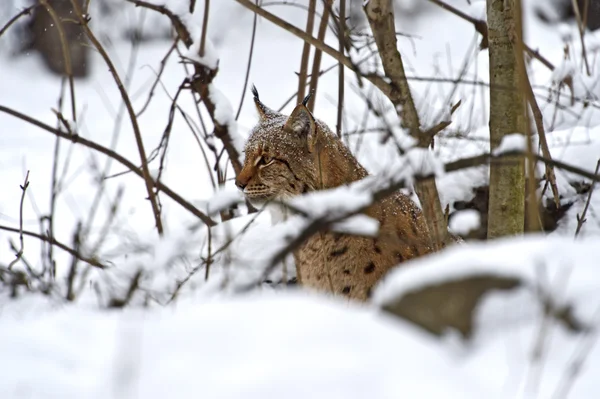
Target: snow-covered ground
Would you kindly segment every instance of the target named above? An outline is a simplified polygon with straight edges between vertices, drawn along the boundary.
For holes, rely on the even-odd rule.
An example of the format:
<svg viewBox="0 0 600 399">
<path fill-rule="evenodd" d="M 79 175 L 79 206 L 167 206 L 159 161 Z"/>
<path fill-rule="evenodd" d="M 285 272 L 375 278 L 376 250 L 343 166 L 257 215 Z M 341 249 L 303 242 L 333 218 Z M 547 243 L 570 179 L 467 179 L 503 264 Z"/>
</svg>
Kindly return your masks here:
<svg viewBox="0 0 600 399">
<path fill-rule="evenodd" d="M 600 364 L 600 348 L 596 345 L 600 278 L 596 269 L 597 240 L 571 241 L 533 237 L 525 240 L 499 241 L 493 244 L 471 244 L 419 261 L 390 275 L 375 293 L 375 303 L 384 302 L 411 290 L 484 273 L 521 278 L 524 284 L 517 291 L 487 294 L 474 312 L 476 331 L 471 341 L 462 341 L 450 330 L 441 340 L 402 320 L 382 312 L 372 305 L 361 306 L 297 291 L 277 292 L 266 291 L 200 303 L 184 301 L 173 307 L 149 310 L 98 311 L 94 305 L 68 306 L 32 296 L 12 306 L 0 306 L 0 375 L 0 396 L 8 398 L 127 398 L 204 397 L 227 398 L 395 398 L 400 397 L 489 398 L 564 398 L 595 398 L 600 387 L 596 371 Z M 588 332 L 574 332 L 545 315 L 538 299 L 543 294 L 551 294 L 557 308 L 570 304 L 577 321 L 594 328 Z"/>
<path fill-rule="evenodd" d="M 488 327 L 469 344 L 434 339 L 413 326 L 379 313 L 374 305 L 359 306 L 308 294 L 264 287 L 262 291 L 231 298 L 237 287 L 258 279 L 266 262 L 305 221 L 294 220 L 272 227 L 269 214 L 245 215 L 206 231 L 194 216 L 164 195 L 160 195 L 166 238 L 159 241 L 143 181 L 119 164 L 85 147 L 61 141 L 58 147 L 58 175 L 61 181 L 54 211 L 54 237 L 71 247 L 78 222 L 88 225 L 100 174 L 107 168 L 109 179 L 81 250 L 111 267 L 108 271 L 86 270 L 81 261 L 76 305 L 63 303 L 71 256 L 55 248 L 58 284 L 50 296 L 22 295 L 14 301 L 0 291 L 0 397 L 191 397 L 370 397 L 553 397 L 570 373 L 570 358 L 588 338 L 556 328 L 548 345 L 550 355 L 535 363 L 530 356 L 540 328 L 541 311 L 535 307 L 515 323 L 501 323 L 493 300 L 479 310 Z M 545 0 L 525 0 L 525 41 L 557 67 L 554 73 L 534 59 L 528 68 L 544 117 L 552 157 L 593 172 L 600 157 L 600 115 L 594 95 L 598 95 L 597 34 L 588 33 L 587 39 L 592 75 L 584 73 L 576 24 L 544 25 L 533 16 L 534 7 L 547 7 Z M 457 249 L 415 263 L 414 277 L 408 269 L 397 281 L 428 283 L 415 269 L 434 271 L 462 263 L 466 271 L 522 267 L 530 275 L 545 260 L 572 269 L 570 298 L 587 309 L 598 305 L 600 280 L 590 272 L 600 247 L 600 194 L 593 194 L 580 236 L 587 240 L 580 244 L 571 243 L 588 195 L 577 194 L 573 185 L 587 180 L 556 169 L 562 203 L 573 202 L 551 239 L 539 238 Z M 411 77 L 458 78 L 487 82 L 488 52 L 476 50 L 480 39 L 469 23 L 424 1 L 402 0 L 398 9 L 397 29 L 404 34 L 398 43 Z M 49 225 L 42 218 L 50 213 L 51 180 L 56 142 L 54 135 L 0 112 L 0 226 L 19 228 L 20 187 L 28 170 L 30 175 L 23 211 L 23 229 L 44 234 Z M 453 124 L 436 139 L 435 152 L 442 163 L 487 152 L 487 88 L 483 85 L 444 83 L 412 80 L 424 127 L 433 125 L 448 114 L 448 106 L 463 101 L 452 117 Z M 119 36 L 120 26 L 135 20 L 146 35 L 160 37 L 170 26 L 162 16 L 113 0 L 119 12 L 91 20 L 126 84 L 136 112 L 142 109 L 170 41 L 158 39 L 134 48 Z M 231 0 L 212 1 L 208 34 L 220 63 L 214 85 L 230 103 L 234 114 L 242 100 L 237 132 L 245 138 L 257 119 L 249 90 L 243 91 L 254 15 Z M 132 128 L 114 81 L 97 52 L 92 51 L 92 76 L 75 82 L 78 134 L 117 151 L 135 164 L 140 162 Z M 0 103 L 55 127 L 61 80 L 45 71 L 36 53 L 15 54 L 9 30 L 0 40 Z M 367 110 L 363 97 L 369 95 L 390 126 L 399 124 L 394 110 L 367 86 L 360 90 L 352 73 L 346 73 L 344 129 L 346 142 L 369 171 L 384 178 L 419 156 L 400 159 L 392 140 L 382 145 L 383 121 Z M 176 113 L 161 181 L 195 206 L 214 215 L 221 205 L 237 199 L 230 168 L 224 191 L 214 187 L 199 145 L 182 116 Z M 259 17 L 249 82 L 257 85 L 262 102 L 277 110 L 295 92 L 303 42 Z M 158 147 L 168 122 L 171 100 L 187 74 L 176 53 L 169 59 L 148 109 L 138 118 L 147 154 Z M 471 200 L 474 188 L 487 183 L 487 166 L 444 174 L 435 163 L 442 205 Z M 334 128 L 337 116 L 337 68 L 320 78 L 314 115 Z M 149 304 L 149 310 L 100 311 L 114 298 L 125 298 L 132 277 L 141 269 L 144 274 L 131 305 Z M 300 7 L 278 4 L 264 5 L 269 11 L 304 29 L 303 1 L 295 1 Z M 592 398 L 600 389 L 596 379 L 584 370 L 578 377 L 569 397 Z M 0 266 L 10 263 L 15 257 L 10 241 L 19 248 L 18 234 L 0 230 Z M 23 259 L 36 268 L 41 267 L 42 247 L 38 239 L 25 236 Z M 451 228 L 462 233 L 478 226 L 479 218 L 468 212 L 454 216 Z M 452 5 L 476 17 L 484 16 L 485 1 L 447 0 Z M 571 74 L 577 100 L 571 105 L 568 88 L 557 101 L 555 82 Z M 191 95 L 185 90 L 177 102 L 196 124 L 200 124 Z M 317 214 L 327 194 L 298 203 Z M 198 2 L 195 14 L 187 20 L 197 32 L 202 20 L 203 2 Z M 514 300 L 497 294 L 494 300 L 507 299 L 503 306 L 528 306 L 522 296 Z M 66 89 L 61 112 L 72 121 L 70 97 Z M 598 351 L 588 350 L 590 371 L 600 362 Z M 0 27 L 18 10 L 19 0 L 0 18 Z M 294 275 L 293 270 L 278 270 L 270 278 L 275 281 Z M 208 274 L 199 259 L 217 253 Z M 119 206 L 111 225 L 112 203 L 122 190 Z M 564 38 L 569 41 L 571 60 L 563 61 Z M 206 144 L 201 142 L 211 168 L 215 161 Z M 322 70 L 338 63 L 323 55 Z M 159 157 L 149 164 L 153 176 L 159 171 Z M 329 206 L 348 194 L 330 194 Z M 351 23 L 365 29 L 365 21 L 353 16 Z M 337 39 L 329 32 L 326 41 L 337 49 Z M 360 135 L 351 133 L 362 128 L 380 130 Z M 210 117 L 199 107 L 210 134 Z M 282 109 L 288 114 L 295 104 L 295 99 Z"/>
</svg>

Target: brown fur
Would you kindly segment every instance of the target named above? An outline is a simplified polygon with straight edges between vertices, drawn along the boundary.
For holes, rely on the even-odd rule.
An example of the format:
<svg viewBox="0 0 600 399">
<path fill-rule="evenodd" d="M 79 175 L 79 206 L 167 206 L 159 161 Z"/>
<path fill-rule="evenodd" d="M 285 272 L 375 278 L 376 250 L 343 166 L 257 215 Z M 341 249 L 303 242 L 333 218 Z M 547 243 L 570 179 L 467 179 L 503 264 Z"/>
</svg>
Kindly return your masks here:
<svg viewBox="0 0 600 399">
<path fill-rule="evenodd" d="M 322 122 L 314 119 L 304 104 L 298 105 L 289 118 L 269 109 L 262 104 L 255 92 L 255 100 L 260 116 L 259 124 L 254 128 L 246 145 L 244 167 L 236 179 L 236 183 L 251 202 L 260 205 L 272 199 L 284 199 L 307 192 L 333 188 L 365 178 L 367 173 L 337 136 Z M 368 238 L 327 232 L 316 234 L 294 253 L 298 278 L 300 284 L 322 291 L 330 292 L 361 300 L 367 299 L 373 286 L 386 272 L 399 263 L 431 252 L 426 225 L 420 210 L 410 198 L 401 193 L 397 193 L 373 205 L 364 213 L 380 222 L 380 228 L 378 238 Z"/>
</svg>

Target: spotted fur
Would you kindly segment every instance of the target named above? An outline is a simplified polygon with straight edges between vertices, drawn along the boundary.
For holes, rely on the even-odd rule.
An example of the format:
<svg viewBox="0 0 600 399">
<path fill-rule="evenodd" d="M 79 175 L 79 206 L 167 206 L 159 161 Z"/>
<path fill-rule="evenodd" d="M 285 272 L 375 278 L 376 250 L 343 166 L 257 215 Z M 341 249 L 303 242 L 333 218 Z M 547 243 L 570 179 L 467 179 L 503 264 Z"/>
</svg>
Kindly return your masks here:
<svg viewBox="0 0 600 399">
<path fill-rule="evenodd" d="M 364 178 L 368 174 L 339 138 L 322 122 L 314 118 L 304 103 L 299 104 L 289 117 L 267 108 L 259 99 L 258 92 L 254 90 L 254 98 L 260 121 L 252 131 L 245 147 L 245 161 L 243 169 L 236 178 L 236 183 L 251 203 L 260 206 L 271 199 L 284 199 L 307 192 L 338 187 Z M 308 239 L 294 254 L 299 281 L 302 285 L 322 291 L 341 294 L 353 299 L 366 300 L 373 287 L 389 269 L 409 259 L 431 252 L 427 230 L 421 211 L 407 195 L 396 193 L 372 206 L 364 213 L 380 222 L 380 232 L 376 239 L 333 233 L 318 233 Z"/>
</svg>

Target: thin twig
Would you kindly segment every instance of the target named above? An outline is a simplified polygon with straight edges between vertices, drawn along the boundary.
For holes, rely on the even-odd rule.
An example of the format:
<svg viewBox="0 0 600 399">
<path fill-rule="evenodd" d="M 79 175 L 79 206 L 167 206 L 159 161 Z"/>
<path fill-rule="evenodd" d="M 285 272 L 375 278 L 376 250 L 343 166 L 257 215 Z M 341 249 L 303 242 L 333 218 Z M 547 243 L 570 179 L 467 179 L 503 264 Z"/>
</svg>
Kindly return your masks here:
<svg viewBox="0 0 600 399">
<path fill-rule="evenodd" d="M 355 72 L 360 72 L 357 66 L 353 63 L 351 59 L 345 56 L 330 46 L 306 33 L 302 30 L 289 23 L 260 7 L 255 5 L 249 0 L 235 0 L 240 4 L 271 22 L 296 36 L 314 46 Z M 368 80 L 377 87 L 387 96 L 393 96 L 397 92 L 383 77 L 374 73 L 372 74 L 363 74 L 364 78 Z"/>
<path fill-rule="evenodd" d="M 585 65 L 587 76 L 591 76 L 590 66 L 589 65 L 584 37 L 585 33 L 585 27 L 584 22 L 582 18 L 577 0 L 572 0 L 572 7 L 576 18 L 579 34 L 582 54 L 582 58 L 584 62 L 584 67 Z"/>
<path fill-rule="evenodd" d="M 98 175 L 97 178 L 98 185 L 89 209 L 87 218 L 82 231 L 81 236 L 86 240 L 89 236 L 89 232 L 92 227 L 102 198 L 105 192 L 106 187 L 105 182 L 106 178 L 110 171 L 113 159 L 107 156 L 103 170 L 97 170 Z M 131 45 L 131 52 L 125 77 L 124 86 L 128 92 L 133 78 L 140 42 L 139 35 L 134 35 Z M 109 148 L 113 150 L 116 148 L 119 136 L 121 131 L 122 123 L 126 109 L 124 102 L 120 102 L 119 106 L 113 126 Z M 139 28 L 143 27 L 143 23 L 145 16 L 145 10 L 140 13 Z"/>
<path fill-rule="evenodd" d="M 536 126 L 541 149 L 543 156 L 550 159 L 551 155 L 548 144 L 543 122 L 543 115 L 541 109 L 540 109 L 535 96 L 529 79 L 525 72 L 525 88 L 527 92 L 528 101 L 530 105 Z M 556 181 L 556 177 L 554 172 L 554 168 L 550 165 L 546 163 L 546 177 L 550 185 L 552 191 L 555 204 L 558 209 L 560 206 L 560 197 Z"/>
<path fill-rule="evenodd" d="M 309 100 L 307 107 L 310 111 L 314 111 L 317 90 L 319 78 L 321 75 L 320 69 L 322 57 L 322 51 L 317 48 L 314 55 L 312 69 L 310 77 L 309 91 L 312 95 Z M 326 34 L 331 7 L 333 0 L 324 0 L 324 9 L 319 26 L 317 39 L 323 42 Z M 296 92 L 295 96 L 299 92 Z"/>
<path fill-rule="evenodd" d="M 57 179 L 58 177 L 58 167 L 60 155 L 61 139 L 56 136 L 53 154 L 53 162 L 51 178 L 51 186 L 50 201 L 48 219 L 48 230 L 47 234 L 52 237 L 54 236 L 54 225 L 56 202 L 58 195 L 59 183 Z M 63 122 L 61 120 L 58 116 L 62 111 L 65 87 L 65 79 L 63 78 L 57 106 L 57 128 L 59 128 Z M 44 272 L 51 270 L 54 263 L 53 252 L 53 246 L 49 245 L 47 255 L 48 264 L 44 268 Z"/>
<path fill-rule="evenodd" d="M 211 98 L 210 93 L 212 82 L 218 72 L 218 68 L 212 69 L 197 62 L 191 62 L 194 66 L 194 73 L 190 83 L 193 95 L 198 94 L 205 106 L 212 120 L 214 127 L 214 134 L 223 144 L 223 146 L 228 155 L 234 171 L 238 174 L 242 170 L 241 156 L 234 142 L 234 138 L 230 129 L 230 125 L 222 125 L 215 116 L 216 105 Z M 183 42 L 188 49 L 193 45 L 193 41 L 188 30 L 177 15 L 164 6 L 159 6 L 140 0 L 127 0 L 128 2 L 157 11 L 169 18 L 179 37 Z"/>
<path fill-rule="evenodd" d="M 163 234 L 163 228 L 160 213 L 156 196 L 153 190 L 152 178 L 150 174 L 141 133 L 138 124 L 137 119 L 127 92 L 124 87 L 122 82 L 110 58 L 101 44 L 90 29 L 88 25 L 89 20 L 84 17 L 77 0 L 71 0 L 74 9 L 77 17 L 88 38 L 101 55 L 108 67 L 116 83 L 129 114 L 136 141 L 142 167 L 142 173 L 145 184 L 148 197 L 150 201 L 158 233 L 161 237 Z"/>
<path fill-rule="evenodd" d="M 247 86 L 253 57 L 253 53 L 255 41 L 257 23 L 257 19 L 258 15 L 254 14 L 252 31 L 251 38 L 250 47 L 244 83 L 239 105 L 236 113 L 235 120 L 237 121 L 241 112 L 242 107 L 246 94 Z M 258 4 L 258 0 L 255 0 L 257 4 Z"/>
<path fill-rule="evenodd" d="M 4 106 L 0 105 L 0 112 L 4 112 L 36 126 L 61 138 L 68 140 L 74 143 L 80 144 L 97 151 L 107 156 L 112 158 L 127 168 L 140 177 L 143 177 L 143 174 L 137 166 L 116 152 L 78 135 L 68 134 L 52 127 L 29 116 Z M 214 226 L 216 223 L 210 218 L 184 199 L 163 183 L 151 180 L 151 184 L 184 208 L 200 219 L 209 226 Z"/>
<path fill-rule="evenodd" d="M 210 273 L 210 268 L 213 260 L 212 249 L 212 230 L 211 228 L 207 228 L 207 232 L 208 248 L 207 247 L 208 254 L 206 259 L 205 274 L 205 281 L 208 281 Z"/>
<path fill-rule="evenodd" d="M 73 256 L 67 277 L 67 284 L 66 301 L 73 301 L 75 298 L 74 285 L 75 279 L 77 275 L 77 268 L 78 260 L 76 256 Z M 81 238 L 82 226 L 81 222 L 79 222 L 73 234 L 73 250 L 78 254 L 81 246 Z"/>
<path fill-rule="evenodd" d="M 62 243 L 51 237 L 36 233 L 25 230 L 16 229 L 8 226 L 0 225 L 0 230 L 2 230 L 20 234 L 22 233 L 24 236 L 28 236 L 33 237 L 57 247 L 72 255 L 77 257 L 78 259 L 91 265 L 95 267 L 103 269 L 107 268 L 107 266 L 95 259 L 84 256 L 79 253 L 66 245 Z"/>
<path fill-rule="evenodd" d="M 303 51 L 302 51 L 300 67 L 298 77 L 298 87 L 297 104 L 300 104 L 303 100 L 305 96 L 305 89 L 307 80 L 308 66 L 308 60 L 310 56 L 310 45 L 308 42 L 304 42 Z M 315 11 L 316 7 L 316 0 L 309 0 L 309 7 L 307 17 L 307 21 L 305 31 L 308 36 L 312 36 L 313 29 L 314 25 Z"/>
<path fill-rule="evenodd" d="M 595 184 L 592 182 L 584 208 L 581 215 L 577 214 L 577 226 L 575 236 L 576 237 L 578 236 L 584 223 L 587 221 L 586 216 L 591 199 L 594 190 Z M 600 159 L 599 159 L 596 166 L 594 174 L 597 175 L 600 168 Z"/>
<path fill-rule="evenodd" d="M 160 66 L 158 72 L 147 97 L 146 101 L 140 110 L 136 115 L 138 118 L 144 113 L 148 106 L 154 94 L 156 88 L 165 69 L 166 64 L 168 59 L 172 53 L 175 49 L 180 38 L 176 38 L 166 54 L 160 62 Z"/>
<path fill-rule="evenodd" d="M 477 32 L 478 32 L 483 36 L 480 46 L 483 49 L 487 48 L 488 38 L 488 29 L 487 24 L 485 21 L 474 18 L 464 13 L 452 6 L 440 0 L 428 0 L 435 4 L 461 18 L 473 24 Z M 536 50 L 531 49 L 529 46 L 524 43 L 523 44 L 525 51 L 531 56 L 539 61 L 549 69 L 554 70 L 554 66 Z"/>
<path fill-rule="evenodd" d="M 210 0 L 205 0 L 205 6 L 204 10 L 202 30 L 201 34 L 199 50 L 199 54 L 197 54 L 201 57 L 204 57 L 205 53 L 206 34 L 207 34 L 208 23 L 210 4 Z"/>
<path fill-rule="evenodd" d="M 28 170 L 25 177 L 23 185 L 19 185 L 22 191 L 20 202 L 19 221 L 19 235 L 20 247 L 18 251 L 14 260 L 7 266 L 10 271 L 14 265 L 19 262 L 23 254 L 24 248 L 24 243 L 23 234 L 24 236 L 23 227 L 23 210 L 26 191 L 29 185 L 29 170 Z"/>
<path fill-rule="evenodd" d="M 126 0 L 134 5 L 144 7 L 155 11 L 165 15 L 170 19 L 174 27 L 176 32 L 185 45 L 188 49 L 193 43 L 192 39 L 189 32 L 179 17 L 165 6 L 158 5 L 148 2 L 140 0 Z"/>
<path fill-rule="evenodd" d="M 344 69 L 340 62 L 338 72 L 338 103 L 337 118 L 336 131 L 339 138 L 342 136 L 342 131 L 344 96 Z M 340 4 L 338 22 L 339 22 L 338 37 L 339 44 L 338 49 L 340 53 L 344 53 L 345 46 L 346 26 L 345 22 L 346 14 L 346 0 L 340 0 Z"/>
<path fill-rule="evenodd" d="M 72 120 L 76 123 L 77 121 L 75 91 L 74 79 L 72 69 L 72 63 L 69 45 L 67 40 L 62 21 L 56 13 L 53 7 L 45 0 L 39 0 L 40 4 L 44 6 L 51 17 L 57 29 L 59 35 L 63 58 L 65 72 L 69 81 L 71 101 Z"/>
<path fill-rule="evenodd" d="M 444 164 L 444 169 L 446 173 L 454 172 L 465 168 L 479 166 L 487 164 L 491 162 L 507 162 L 507 158 L 519 156 L 523 156 L 532 161 L 535 161 L 547 163 L 555 167 L 571 173 L 579 175 L 589 179 L 593 182 L 597 182 L 600 181 L 600 174 L 590 172 L 586 170 L 566 163 L 558 160 L 545 158 L 544 156 L 535 153 L 531 154 L 526 151 L 507 151 L 500 154 L 490 154 L 488 153 L 466 158 Z"/>
<path fill-rule="evenodd" d="M 32 10 L 36 8 L 39 4 L 35 4 L 31 6 L 26 8 L 22 10 L 17 14 L 10 19 L 0 30 L 0 37 L 7 31 L 10 26 L 14 24 L 17 20 L 26 15 L 31 15 Z"/>
</svg>

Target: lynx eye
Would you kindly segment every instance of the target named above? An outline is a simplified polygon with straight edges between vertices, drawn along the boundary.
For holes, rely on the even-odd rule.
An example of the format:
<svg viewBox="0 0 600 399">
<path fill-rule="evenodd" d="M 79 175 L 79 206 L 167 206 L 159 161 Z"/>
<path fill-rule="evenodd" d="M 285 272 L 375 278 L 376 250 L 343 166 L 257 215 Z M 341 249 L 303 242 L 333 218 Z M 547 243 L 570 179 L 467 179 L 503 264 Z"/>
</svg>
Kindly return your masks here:
<svg viewBox="0 0 600 399">
<path fill-rule="evenodd" d="M 265 154 L 263 154 L 259 161 L 259 165 L 267 166 L 273 163 L 274 159 Z"/>
</svg>

